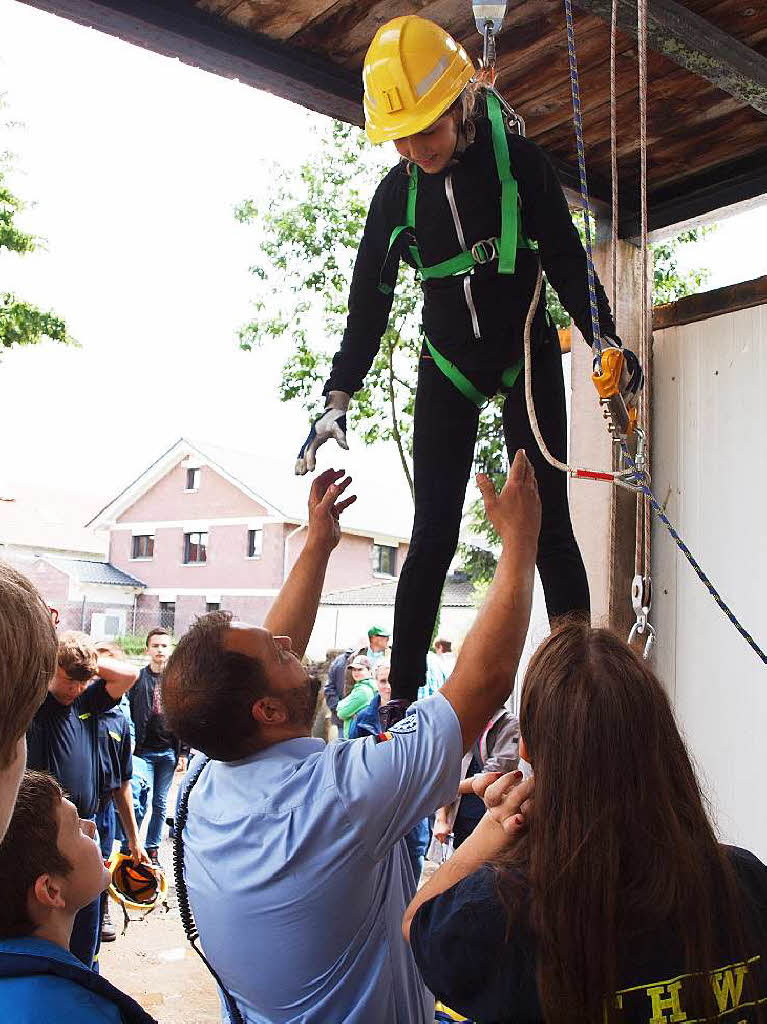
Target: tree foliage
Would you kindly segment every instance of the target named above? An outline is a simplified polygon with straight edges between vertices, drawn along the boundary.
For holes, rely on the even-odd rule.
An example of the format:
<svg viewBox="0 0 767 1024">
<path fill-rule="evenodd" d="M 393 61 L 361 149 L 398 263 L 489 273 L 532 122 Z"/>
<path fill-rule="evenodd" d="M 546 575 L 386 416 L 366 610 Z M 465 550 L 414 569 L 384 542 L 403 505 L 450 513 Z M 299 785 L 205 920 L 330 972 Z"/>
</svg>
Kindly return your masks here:
<svg viewBox="0 0 767 1024">
<path fill-rule="evenodd" d="M 361 130 L 334 121 L 317 135 L 315 151 L 292 181 L 274 174 L 272 187 L 260 201 L 246 199 L 237 206 L 234 216 L 257 232 L 257 258 L 251 269 L 256 287 L 252 318 L 239 331 L 240 346 L 248 351 L 266 344 L 279 344 L 285 353 L 280 390 L 282 400 L 299 400 L 312 416 L 322 409 L 322 387 L 343 334 L 352 269 L 372 192 L 390 165 L 391 154 L 370 146 Z M 419 330 L 420 288 L 411 269 L 401 264 L 389 325 L 372 368 L 361 391 L 356 393 L 350 408 L 351 423 L 363 444 L 394 440 L 412 493 L 412 422 L 420 343 Z M 481 414 L 474 466 L 501 484 L 508 467 L 502 431 L 502 399 L 491 400 Z M 695 289 L 705 278 L 700 270 L 683 279 L 677 272 L 676 251 L 679 244 L 694 240 L 695 232 L 686 232 L 679 242 L 663 243 L 656 271 L 656 287 L 663 302 Z M 462 558 L 471 578 L 480 582 L 491 577 L 496 562 L 491 550 L 498 541 L 481 514 L 481 503 L 477 502 L 468 511 L 471 528 L 485 540 L 481 546 L 463 545 Z M 565 328 L 571 321 L 551 286 L 547 288 L 547 306 L 556 326 Z"/>
<path fill-rule="evenodd" d="M 45 311 L 10 292 L 0 292 L 0 350 L 15 346 L 36 344 L 46 339 L 65 344 L 78 344 L 69 335 L 64 320 L 51 311 Z M 13 155 L 7 152 L 0 155 L 0 254 L 4 251 L 22 256 L 35 251 L 44 245 L 44 240 L 25 231 L 18 223 L 27 205 L 12 189 L 8 181 L 8 172 L 12 163 Z M 0 95 L 0 111 L 3 107 L 3 99 Z"/>
</svg>

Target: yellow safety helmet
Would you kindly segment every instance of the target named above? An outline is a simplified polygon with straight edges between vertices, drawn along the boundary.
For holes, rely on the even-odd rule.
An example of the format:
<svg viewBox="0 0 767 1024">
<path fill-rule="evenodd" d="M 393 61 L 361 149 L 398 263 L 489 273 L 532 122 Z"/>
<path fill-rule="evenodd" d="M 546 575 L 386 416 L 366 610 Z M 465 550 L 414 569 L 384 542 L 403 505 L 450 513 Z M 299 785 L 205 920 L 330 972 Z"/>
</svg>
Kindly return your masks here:
<svg viewBox="0 0 767 1024">
<path fill-rule="evenodd" d="M 363 70 L 365 125 L 368 138 L 375 144 L 410 136 L 426 129 L 447 111 L 475 74 L 474 66 L 464 49 L 443 29 L 433 22 L 414 15 L 394 18 L 379 29 L 372 41 L 366 55 Z"/>
<path fill-rule="evenodd" d="M 110 896 L 123 907 L 125 913 L 129 909 L 148 911 L 154 909 L 158 902 L 163 902 L 167 893 L 167 884 L 164 872 L 157 872 L 145 865 L 136 862 L 131 856 L 115 852 L 107 865 L 111 873 L 111 883 L 108 890 Z"/>
</svg>

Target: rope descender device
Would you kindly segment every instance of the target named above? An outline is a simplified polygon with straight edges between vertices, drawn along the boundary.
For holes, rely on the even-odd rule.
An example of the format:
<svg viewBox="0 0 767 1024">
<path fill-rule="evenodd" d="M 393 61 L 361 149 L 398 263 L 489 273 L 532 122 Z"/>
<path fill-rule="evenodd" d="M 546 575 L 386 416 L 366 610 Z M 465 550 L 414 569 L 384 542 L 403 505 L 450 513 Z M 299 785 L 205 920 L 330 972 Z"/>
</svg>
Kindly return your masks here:
<svg viewBox="0 0 767 1024">
<path fill-rule="evenodd" d="M 656 638 L 656 632 L 653 626 L 649 623 L 648 618 L 652 601 L 652 582 L 649 576 L 636 575 L 632 582 L 631 594 L 632 598 L 632 606 L 636 616 L 636 620 L 629 633 L 628 642 L 630 646 L 637 636 L 647 634 L 643 653 L 643 659 L 648 659 Z"/>
<path fill-rule="evenodd" d="M 599 397 L 599 401 L 610 433 L 616 439 L 623 437 L 628 438 L 635 432 L 637 420 L 637 407 L 628 408 L 620 391 L 620 383 L 625 357 L 619 348 L 603 348 L 598 365 L 591 376 Z"/>
</svg>

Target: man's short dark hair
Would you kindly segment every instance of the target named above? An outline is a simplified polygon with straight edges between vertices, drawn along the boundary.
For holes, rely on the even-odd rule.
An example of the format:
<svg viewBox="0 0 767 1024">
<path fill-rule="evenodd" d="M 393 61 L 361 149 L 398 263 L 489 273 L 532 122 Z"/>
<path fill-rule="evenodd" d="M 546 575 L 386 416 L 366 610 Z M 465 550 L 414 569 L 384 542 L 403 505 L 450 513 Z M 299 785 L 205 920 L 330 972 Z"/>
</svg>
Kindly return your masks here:
<svg viewBox="0 0 767 1024">
<path fill-rule="evenodd" d="M 38 877 L 45 874 L 65 876 L 72 870 L 72 864 L 58 849 L 59 811 L 64 794 L 58 782 L 48 774 L 27 770 L 22 779 L 17 800 L 5 837 L 0 845 L 0 940 L 31 935 L 36 925 L 29 915 L 28 896 Z"/>
<path fill-rule="evenodd" d="M 452 652 L 452 643 L 450 640 L 443 638 L 437 638 L 434 642 L 434 647 L 440 646 L 445 653 L 448 653 Z"/>
<path fill-rule="evenodd" d="M 147 633 L 146 642 L 147 649 L 151 640 L 155 636 L 165 636 L 170 638 L 171 635 L 167 629 L 160 627 L 155 627 Z"/>
<path fill-rule="evenodd" d="M 231 612 L 217 611 L 200 617 L 180 640 L 168 662 L 162 680 L 162 702 L 168 726 L 179 739 L 216 760 L 231 761 L 245 757 L 260 748 L 258 727 L 251 714 L 252 703 L 269 693 L 265 670 L 259 660 L 223 647 L 223 637 L 232 620 Z"/>
</svg>

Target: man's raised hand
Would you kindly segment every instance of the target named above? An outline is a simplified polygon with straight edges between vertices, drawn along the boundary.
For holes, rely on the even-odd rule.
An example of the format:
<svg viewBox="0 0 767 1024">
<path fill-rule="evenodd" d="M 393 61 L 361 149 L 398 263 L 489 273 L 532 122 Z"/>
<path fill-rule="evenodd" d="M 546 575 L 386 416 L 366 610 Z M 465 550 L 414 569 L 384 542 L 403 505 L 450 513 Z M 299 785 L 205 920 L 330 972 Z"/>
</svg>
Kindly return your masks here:
<svg viewBox="0 0 767 1024">
<path fill-rule="evenodd" d="M 327 545 L 331 550 L 338 544 L 341 534 L 339 518 L 341 513 L 356 500 L 356 495 L 351 495 L 343 499 L 339 500 L 351 483 L 351 477 L 345 476 L 343 470 L 327 469 L 313 481 L 309 498 L 309 510 L 308 539 Z"/>
<path fill-rule="evenodd" d="M 534 470 L 524 451 L 520 448 L 516 454 L 505 483 L 500 493 L 496 492 L 495 486 L 486 474 L 478 474 L 476 480 L 482 496 L 487 518 L 500 536 L 504 544 L 518 548 L 527 544 L 536 552 L 541 521 L 541 505 Z"/>
</svg>

